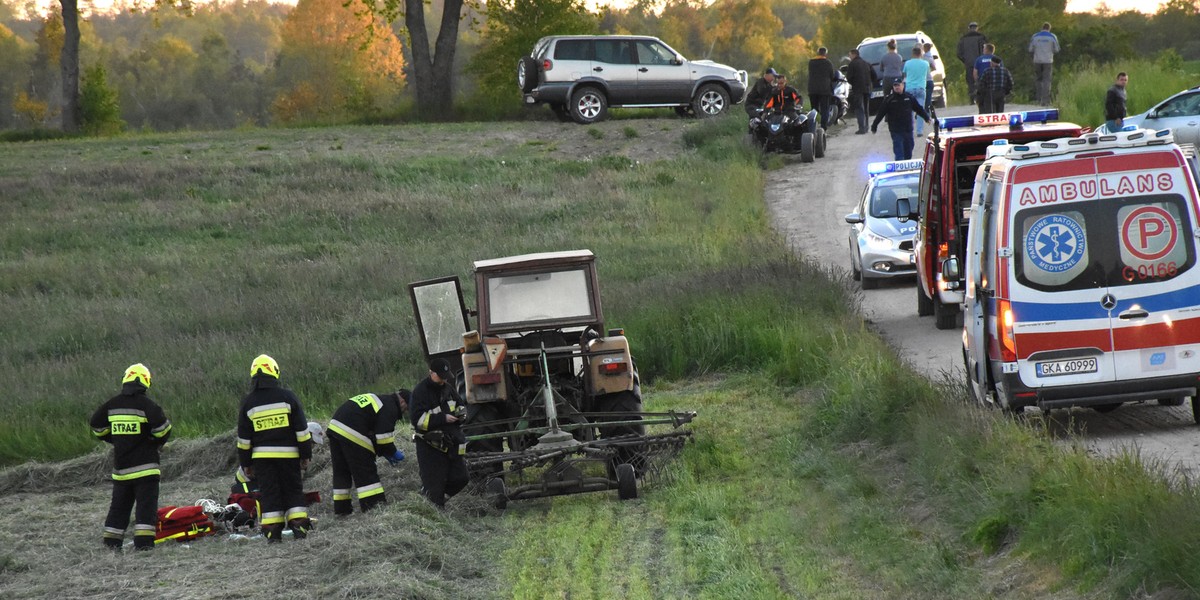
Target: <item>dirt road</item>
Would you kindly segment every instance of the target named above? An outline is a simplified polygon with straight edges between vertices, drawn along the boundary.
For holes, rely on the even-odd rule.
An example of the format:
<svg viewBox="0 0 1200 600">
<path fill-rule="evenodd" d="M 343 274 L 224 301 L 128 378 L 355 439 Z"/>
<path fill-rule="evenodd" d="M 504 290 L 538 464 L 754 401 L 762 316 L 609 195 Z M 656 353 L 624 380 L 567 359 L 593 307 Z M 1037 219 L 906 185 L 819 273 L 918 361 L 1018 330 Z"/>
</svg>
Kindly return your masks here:
<svg viewBox="0 0 1200 600">
<path fill-rule="evenodd" d="M 891 143 L 883 123 L 878 134 L 853 135 L 854 124 L 833 127 L 825 156 L 810 165 L 791 159 L 784 168 L 770 172 L 765 197 L 776 225 L 799 253 L 830 269 L 849 270 L 849 227 L 844 220 L 863 190 L 868 162 L 891 160 Z M 1148 462 L 1160 462 L 1167 467 L 1200 476 L 1200 429 L 1194 424 L 1190 406 L 1168 407 L 1151 404 L 1127 404 L 1105 415 L 1089 409 L 1058 410 L 1045 413 L 1027 408 L 1027 417 L 1048 419 L 1050 431 L 1066 444 L 1077 440 L 1094 453 L 1111 455 L 1136 448 Z M 884 284 L 880 289 L 862 292 L 864 317 L 918 371 L 937 381 L 962 378 L 961 330 L 943 331 L 935 330 L 932 317 L 917 317 L 915 280 Z M 969 114 L 964 106 L 941 111 L 941 116 Z M 921 157 L 924 143 L 919 142 L 913 158 Z M 1033 107 L 1016 107 L 1012 110 L 1025 110 Z M 857 284 L 845 278 L 848 285 Z"/>
</svg>

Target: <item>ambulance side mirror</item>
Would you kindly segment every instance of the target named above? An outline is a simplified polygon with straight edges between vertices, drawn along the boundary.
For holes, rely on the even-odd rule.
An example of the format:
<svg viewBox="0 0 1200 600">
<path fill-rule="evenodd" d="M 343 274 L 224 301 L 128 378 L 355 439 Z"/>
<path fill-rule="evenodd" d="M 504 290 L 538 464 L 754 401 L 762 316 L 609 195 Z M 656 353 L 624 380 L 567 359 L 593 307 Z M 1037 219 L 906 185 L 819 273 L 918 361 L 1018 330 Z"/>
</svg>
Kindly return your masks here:
<svg viewBox="0 0 1200 600">
<path fill-rule="evenodd" d="M 945 260 L 942 264 L 942 273 L 943 281 L 958 281 L 960 277 L 960 269 L 959 262 L 957 257 L 952 257 Z"/>
<path fill-rule="evenodd" d="M 906 198 L 899 198 L 896 203 L 897 217 L 901 223 L 905 223 L 909 221 L 918 219 L 919 215 L 912 212 L 910 199 Z"/>
</svg>

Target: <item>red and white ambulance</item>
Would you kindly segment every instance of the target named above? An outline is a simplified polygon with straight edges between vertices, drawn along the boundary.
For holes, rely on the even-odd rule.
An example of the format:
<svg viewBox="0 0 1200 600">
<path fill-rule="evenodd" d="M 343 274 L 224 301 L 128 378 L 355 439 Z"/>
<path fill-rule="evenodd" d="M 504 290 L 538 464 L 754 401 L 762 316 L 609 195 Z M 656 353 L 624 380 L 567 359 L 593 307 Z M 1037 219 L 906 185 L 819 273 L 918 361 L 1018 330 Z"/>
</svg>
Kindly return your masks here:
<svg viewBox="0 0 1200 600">
<path fill-rule="evenodd" d="M 1200 231 L 1196 161 L 1175 144 L 1169 131 L 1138 130 L 1111 134 L 1091 134 L 1048 141 L 994 145 L 976 175 L 963 273 L 965 282 L 964 359 L 972 394 L 978 400 L 1018 412 L 1030 405 L 1045 409 L 1085 406 L 1106 412 L 1130 401 L 1152 401 L 1175 406 L 1192 397 L 1193 413 L 1200 423 L 1195 397 L 1200 381 Z M 943 266 L 947 278 L 959 276 L 957 260 Z"/>
</svg>

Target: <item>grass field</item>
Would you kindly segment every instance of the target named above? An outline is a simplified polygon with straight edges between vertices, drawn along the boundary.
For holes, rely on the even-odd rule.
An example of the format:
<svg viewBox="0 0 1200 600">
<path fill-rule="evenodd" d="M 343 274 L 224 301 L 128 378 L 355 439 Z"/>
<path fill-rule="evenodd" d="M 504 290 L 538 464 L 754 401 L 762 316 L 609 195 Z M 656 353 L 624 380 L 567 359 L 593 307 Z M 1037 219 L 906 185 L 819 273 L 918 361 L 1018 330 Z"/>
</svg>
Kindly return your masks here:
<svg viewBox="0 0 1200 600">
<path fill-rule="evenodd" d="M 0 596 L 111 596 L 114 591 L 163 598 L 256 597 L 285 589 L 297 597 L 544 598 L 1066 598 L 1196 597 L 1200 588 L 1200 501 L 1194 483 L 1128 456 L 1104 461 L 1052 444 L 1033 422 L 1011 422 L 964 404 L 952 381 L 934 385 L 911 373 L 863 323 L 846 283 L 793 256 L 771 228 L 763 204 L 760 158 L 741 143 L 742 121 L 635 120 L 581 128 L 552 124 L 540 135 L 527 124 L 455 125 L 189 134 L 9 145 L 0 169 L 0 377 L 9 382 L 0 449 L 0 483 Z M 449 273 L 467 276 L 472 259 L 582 246 L 597 252 L 608 325 L 625 327 L 647 387 L 647 409 L 697 409 L 696 436 L 669 479 L 627 503 L 602 493 L 514 504 L 501 515 L 474 496 L 456 498 L 447 512 L 434 511 L 417 494 L 413 464 L 384 473 L 391 505 L 377 513 L 336 521 L 318 504 L 319 532 L 306 543 L 266 549 L 251 541 L 210 540 L 162 548 L 150 557 L 111 557 L 99 548 L 99 529 L 107 502 L 106 453 L 89 439 L 85 418 L 118 387 L 119 372 L 130 362 L 145 361 L 155 373 L 152 396 L 161 401 L 185 440 L 167 446 L 162 505 L 223 497 L 233 470 L 233 409 L 246 388 L 248 361 L 262 351 L 278 358 L 286 381 L 319 419 L 355 392 L 411 385 L 423 371 L 404 284 Z M 309 487 L 329 492 L 328 456 L 320 451 L 308 475 Z M 263 560 L 280 574 L 263 577 Z"/>
</svg>

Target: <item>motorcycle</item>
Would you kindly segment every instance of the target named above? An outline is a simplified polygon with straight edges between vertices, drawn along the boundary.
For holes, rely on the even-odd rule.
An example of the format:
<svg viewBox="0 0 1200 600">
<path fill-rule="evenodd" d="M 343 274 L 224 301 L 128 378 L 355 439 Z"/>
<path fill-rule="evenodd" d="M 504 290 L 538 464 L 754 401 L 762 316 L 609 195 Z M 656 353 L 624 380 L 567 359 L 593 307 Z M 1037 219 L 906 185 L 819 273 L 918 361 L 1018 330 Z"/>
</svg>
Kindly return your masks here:
<svg viewBox="0 0 1200 600">
<path fill-rule="evenodd" d="M 831 118 L 828 123 L 835 124 L 842 122 L 849 112 L 849 105 L 848 100 L 850 92 L 850 84 L 843 71 L 847 67 L 843 67 L 835 72 L 836 81 L 833 88 L 834 100 L 831 107 Z"/>
<path fill-rule="evenodd" d="M 824 129 L 819 126 L 819 118 L 815 109 L 806 113 L 769 108 L 765 109 L 760 108 L 749 123 L 749 131 L 755 143 L 765 152 L 778 152 L 790 154 L 800 154 L 801 162 L 813 162 L 815 158 L 824 156 Z"/>
</svg>

